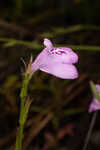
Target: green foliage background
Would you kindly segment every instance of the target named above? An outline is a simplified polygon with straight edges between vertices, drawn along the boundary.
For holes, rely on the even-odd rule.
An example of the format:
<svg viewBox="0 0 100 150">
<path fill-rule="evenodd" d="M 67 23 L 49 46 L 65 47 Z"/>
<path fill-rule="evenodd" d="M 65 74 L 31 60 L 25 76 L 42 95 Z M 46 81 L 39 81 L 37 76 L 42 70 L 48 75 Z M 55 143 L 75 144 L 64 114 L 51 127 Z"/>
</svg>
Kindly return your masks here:
<svg viewBox="0 0 100 150">
<path fill-rule="evenodd" d="M 34 130 L 41 125 L 45 118 L 52 114 L 49 126 L 48 124 L 49 120 L 43 127 L 38 129 L 42 130 L 42 128 L 47 127 L 54 130 L 53 134 L 56 136 L 60 128 L 64 127 L 68 123 L 73 122 L 71 123 L 77 122 L 77 120 L 85 114 L 88 109 L 88 105 L 91 100 L 91 93 L 89 89 L 89 83 L 88 85 L 90 79 L 94 80 L 100 84 L 100 73 L 99 69 L 100 59 L 100 17 L 99 13 L 100 9 L 100 0 L 33 0 L 5 0 L 1 1 L 0 8 L 0 122 L 0 148 L 5 149 L 10 146 L 14 144 L 16 131 L 15 130 L 18 125 L 18 121 L 20 100 L 19 93 L 22 85 L 23 73 L 25 69 L 23 62 L 22 63 L 21 58 L 23 58 L 27 65 L 28 64 L 31 53 L 34 59 L 40 51 L 44 48 L 43 43 L 43 38 L 47 37 L 51 39 L 55 46 L 65 46 L 70 47 L 78 53 L 79 57 L 79 62 L 77 65 L 79 72 L 79 79 L 72 81 L 66 80 L 62 80 L 47 74 L 39 71 L 35 73 L 30 83 L 28 92 L 32 99 L 32 104 L 29 115 L 28 122 L 25 127 L 25 133 L 28 133 L 28 129 L 31 129 L 34 124 Z M 11 143 L 9 140 L 9 135 L 13 139 Z M 53 146 L 57 148 L 57 144 L 53 143 Z M 56 137 L 56 142 L 59 141 Z"/>
</svg>

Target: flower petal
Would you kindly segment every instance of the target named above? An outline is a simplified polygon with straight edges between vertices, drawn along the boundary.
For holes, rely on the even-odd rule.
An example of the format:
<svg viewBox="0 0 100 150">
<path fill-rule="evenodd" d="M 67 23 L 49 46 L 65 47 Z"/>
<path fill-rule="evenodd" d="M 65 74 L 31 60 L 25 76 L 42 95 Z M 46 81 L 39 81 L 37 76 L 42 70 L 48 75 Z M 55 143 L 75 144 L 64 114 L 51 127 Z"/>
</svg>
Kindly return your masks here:
<svg viewBox="0 0 100 150">
<path fill-rule="evenodd" d="M 57 77 L 64 79 L 74 79 L 78 77 L 78 73 L 76 67 L 73 65 L 69 64 L 57 63 L 51 63 L 53 62 L 49 63 L 48 65 L 42 65 L 40 66 L 40 70 L 48 73 L 56 76 Z"/>
<path fill-rule="evenodd" d="M 73 64 L 78 62 L 78 55 L 74 52 L 71 50 L 73 49 L 62 47 L 58 48 L 54 48 L 50 50 L 52 52 L 50 54 L 52 55 L 50 55 L 55 62 L 59 62 L 64 63 Z"/>
<path fill-rule="evenodd" d="M 99 100 L 96 99 L 96 97 L 94 97 L 89 107 L 89 112 L 94 112 L 92 111 L 100 110 L 100 104 Z M 98 93 L 100 97 L 100 85 L 98 84 L 96 84 L 96 88 L 98 92 Z"/>
<path fill-rule="evenodd" d="M 40 65 L 43 64 L 45 64 L 47 61 L 47 57 L 48 57 L 46 48 L 41 52 L 40 53 L 37 57 L 32 64 L 31 72 L 33 73 L 37 70 L 38 70 Z"/>
<path fill-rule="evenodd" d="M 98 84 L 96 84 L 96 88 L 98 92 L 98 93 L 100 97 L 100 85 Z"/>
<path fill-rule="evenodd" d="M 94 112 L 92 111 L 100 110 L 100 102 L 95 98 L 93 98 L 93 100 L 89 107 L 89 112 Z"/>
<path fill-rule="evenodd" d="M 45 38 L 44 41 L 44 45 L 47 47 L 45 48 L 52 49 L 53 45 L 51 41 L 49 39 Z"/>
<path fill-rule="evenodd" d="M 50 40 L 46 39 L 44 39 L 44 44 L 46 47 L 37 57 L 33 63 L 32 66 L 32 73 L 33 73 L 37 70 L 39 69 L 43 71 L 51 74 L 56 76 L 60 78 L 67 79 L 74 79 L 78 77 L 78 73 L 76 67 L 73 65 L 72 64 L 76 63 L 78 60 L 78 56 L 74 51 L 73 53 L 72 49 L 63 47 L 57 48 L 53 47 L 52 42 Z"/>
</svg>

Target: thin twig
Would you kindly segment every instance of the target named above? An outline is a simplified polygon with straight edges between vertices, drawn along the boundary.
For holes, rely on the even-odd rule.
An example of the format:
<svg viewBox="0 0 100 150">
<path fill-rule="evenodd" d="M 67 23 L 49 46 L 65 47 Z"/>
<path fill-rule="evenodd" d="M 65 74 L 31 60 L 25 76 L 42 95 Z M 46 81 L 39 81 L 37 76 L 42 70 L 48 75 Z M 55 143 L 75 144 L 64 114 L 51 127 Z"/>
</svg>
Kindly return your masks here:
<svg viewBox="0 0 100 150">
<path fill-rule="evenodd" d="M 97 110 L 96 112 L 94 112 L 91 123 L 89 129 L 89 130 L 87 134 L 83 148 L 83 150 L 86 150 L 88 145 L 91 134 L 92 133 L 92 129 L 93 129 L 96 118 L 97 114 Z"/>
</svg>

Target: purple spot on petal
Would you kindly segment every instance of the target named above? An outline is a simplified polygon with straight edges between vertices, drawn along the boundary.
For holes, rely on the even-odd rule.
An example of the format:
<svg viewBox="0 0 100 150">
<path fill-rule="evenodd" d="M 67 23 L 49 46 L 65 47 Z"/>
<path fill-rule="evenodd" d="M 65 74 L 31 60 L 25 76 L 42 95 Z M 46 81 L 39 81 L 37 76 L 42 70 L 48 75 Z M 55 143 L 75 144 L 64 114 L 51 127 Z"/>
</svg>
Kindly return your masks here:
<svg viewBox="0 0 100 150">
<path fill-rule="evenodd" d="M 66 54 L 66 52 L 61 48 L 54 48 L 49 51 L 51 54 L 55 54 L 59 55 Z"/>
</svg>

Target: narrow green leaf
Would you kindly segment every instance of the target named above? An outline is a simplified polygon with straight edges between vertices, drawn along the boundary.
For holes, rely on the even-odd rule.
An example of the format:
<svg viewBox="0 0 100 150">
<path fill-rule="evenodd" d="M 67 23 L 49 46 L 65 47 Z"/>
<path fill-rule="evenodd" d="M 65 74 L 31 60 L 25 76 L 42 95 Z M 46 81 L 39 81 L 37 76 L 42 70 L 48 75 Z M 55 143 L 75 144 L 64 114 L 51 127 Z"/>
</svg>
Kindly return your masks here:
<svg viewBox="0 0 100 150">
<path fill-rule="evenodd" d="M 93 93 L 93 94 L 100 103 L 100 97 L 95 85 L 92 80 L 90 83 L 90 85 L 91 89 Z"/>
</svg>

